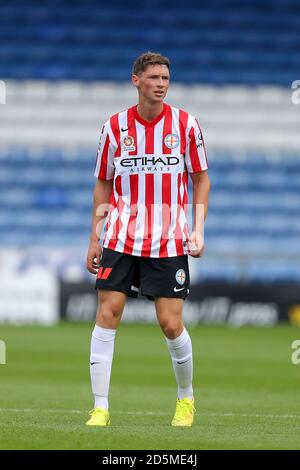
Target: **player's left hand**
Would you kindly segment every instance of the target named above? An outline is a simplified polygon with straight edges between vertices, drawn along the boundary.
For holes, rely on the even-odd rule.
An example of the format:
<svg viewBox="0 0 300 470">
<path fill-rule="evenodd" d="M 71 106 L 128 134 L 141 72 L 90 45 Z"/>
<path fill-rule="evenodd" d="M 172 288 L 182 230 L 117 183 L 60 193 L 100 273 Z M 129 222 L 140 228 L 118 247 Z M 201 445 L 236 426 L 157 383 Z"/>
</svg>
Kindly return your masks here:
<svg viewBox="0 0 300 470">
<path fill-rule="evenodd" d="M 191 235 L 188 244 L 189 249 L 188 254 L 193 257 L 198 258 L 202 256 L 204 252 L 204 248 L 205 249 L 203 236 L 194 231 Z"/>
</svg>

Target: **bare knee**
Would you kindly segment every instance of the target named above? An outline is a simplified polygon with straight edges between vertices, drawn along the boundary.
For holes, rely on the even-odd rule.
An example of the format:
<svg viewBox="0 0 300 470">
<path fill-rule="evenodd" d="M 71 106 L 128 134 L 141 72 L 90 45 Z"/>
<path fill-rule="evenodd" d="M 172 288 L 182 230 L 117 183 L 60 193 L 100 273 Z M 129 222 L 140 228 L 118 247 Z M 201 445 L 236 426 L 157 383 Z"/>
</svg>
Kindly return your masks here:
<svg viewBox="0 0 300 470">
<path fill-rule="evenodd" d="M 165 336 L 170 339 L 174 339 L 178 337 L 182 332 L 184 327 L 181 319 L 170 319 L 160 323 L 161 328 Z"/>
<path fill-rule="evenodd" d="M 99 294 L 99 301 L 96 320 L 96 324 L 101 327 L 115 329 L 118 325 L 120 321 L 123 311 L 126 299 L 125 294 L 119 293 L 115 294 L 106 292 L 104 294 L 102 293 Z"/>
<path fill-rule="evenodd" d="M 113 328 L 115 325 L 119 323 L 121 316 L 121 312 L 115 310 L 109 306 L 104 305 L 106 306 L 101 306 L 97 314 L 97 319 L 96 323 L 100 322 L 100 327 L 101 326 L 109 328 Z M 102 322 L 103 325 L 101 325 Z"/>
<path fill-rule="evenodd" d="M 159 323 L 162 330 L 165 336 L 170 339 L 174 339 L 179 336 L 182 332 L 184 327 L 183 326 L 182 318 L 183 300 L 175 298 L 157 298 L 155 300 L 156 312 Z"/>
</svg>

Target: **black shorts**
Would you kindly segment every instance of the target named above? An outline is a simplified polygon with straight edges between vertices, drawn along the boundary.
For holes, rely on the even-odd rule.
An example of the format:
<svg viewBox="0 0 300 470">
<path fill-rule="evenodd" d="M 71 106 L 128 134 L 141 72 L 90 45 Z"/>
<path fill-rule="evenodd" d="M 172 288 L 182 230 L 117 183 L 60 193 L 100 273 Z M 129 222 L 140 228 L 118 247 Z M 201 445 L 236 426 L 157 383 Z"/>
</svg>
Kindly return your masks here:
<svg viewBox="0 0 300 470">
<path fill-rule="evenodd" d="M 157 297 L 186 298 L 189 292 L 189 288 L 190 280 L 189 276 L 188 255 L 164 258 L 154 258 L 133 256 L 115 251 L 110 249 L 104 248 L 102 252 L 95 288 L 100 289 L 119 291 L 124 293 L 130 297 L 136 298 L 141 289 L 141 294 L 152 300 Z"/>
</svg>

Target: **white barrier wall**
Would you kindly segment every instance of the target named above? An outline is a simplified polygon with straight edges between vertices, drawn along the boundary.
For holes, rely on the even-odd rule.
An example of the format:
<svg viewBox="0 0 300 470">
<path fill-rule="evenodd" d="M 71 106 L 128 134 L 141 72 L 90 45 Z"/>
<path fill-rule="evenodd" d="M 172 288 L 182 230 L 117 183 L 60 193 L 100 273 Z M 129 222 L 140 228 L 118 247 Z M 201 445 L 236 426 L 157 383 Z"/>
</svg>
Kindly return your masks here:
<svg viewBox="0 0 300 470">
<path fill-rule="evenodd" d="M 0 323 L 10 323 L 14 324 L 33 323 L 48 325 L 55 324 L 59 318 L 59 279 L 55 272 L 50 267 L 33 266 L 27 269 L 22 269 L 20 255 L 23 253 L 19 250 L 14 251 L 4 251 L 0 252 Z"/>
</svg>

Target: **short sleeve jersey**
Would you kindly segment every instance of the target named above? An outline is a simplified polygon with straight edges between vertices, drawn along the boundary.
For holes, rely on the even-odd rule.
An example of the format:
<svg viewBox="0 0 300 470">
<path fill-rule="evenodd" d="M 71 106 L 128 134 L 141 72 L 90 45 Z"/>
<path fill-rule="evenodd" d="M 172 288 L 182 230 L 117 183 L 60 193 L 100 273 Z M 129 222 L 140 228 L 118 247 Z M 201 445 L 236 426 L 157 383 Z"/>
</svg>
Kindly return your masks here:
<svg viewBox="0 0 300 470">
<path fill-rule="evenodd" d="M 188 251 L 189 230 L 186 219 L 188 199 L 188 174 L 207 170 L 208 166 L 202 132 L 197 120 L 191 115 L 180 109 L 164 104 L 162 113 L 150 123 L 140 117 L 135 106 L 111 117 L 103 126 L 98 148 L 95 170 L 95 176 L 100 179 L 107 180 L 113 179 L 113 188 L 110 200 L 110 207 L 105 226 L 104 247 L 135 256 L 154 257 L 158 258 L 185 255 Z"/>
</svg>

